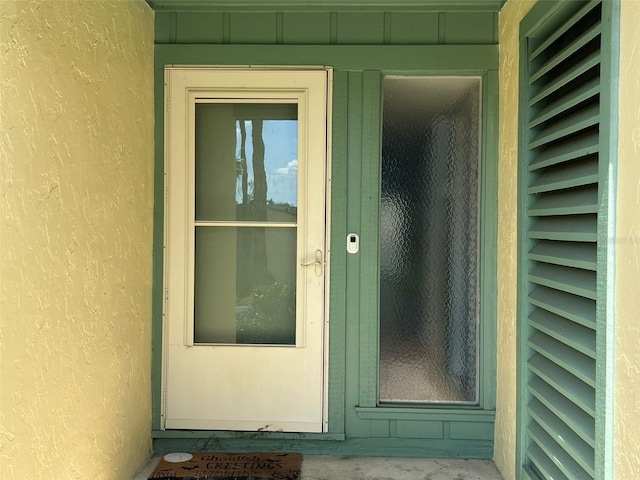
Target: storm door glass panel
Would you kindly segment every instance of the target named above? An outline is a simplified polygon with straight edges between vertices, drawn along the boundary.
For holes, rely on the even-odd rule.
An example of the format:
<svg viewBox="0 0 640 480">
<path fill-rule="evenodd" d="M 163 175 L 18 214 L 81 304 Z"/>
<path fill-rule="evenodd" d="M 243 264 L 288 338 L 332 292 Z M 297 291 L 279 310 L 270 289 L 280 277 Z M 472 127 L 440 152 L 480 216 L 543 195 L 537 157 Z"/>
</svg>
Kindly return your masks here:
<svg viewBox="0 0 640 480">
<path fill-rule="evenodd" d="M 194 343 L 255 344 L 294 345 L 296 336 L 296 276 L 298 124 L 297 119 L 297 104 L 275 103 L 197 103 L 195 109 L 195 170 Z"/>
<path fill-rule="evenodd" d="M 381 403 L 441 403 L 474 404 L 478 403 L 478 298 L 480 79 L 473 77 L 384 77 L 381 210 L 379 399 Z"/>
</svg>

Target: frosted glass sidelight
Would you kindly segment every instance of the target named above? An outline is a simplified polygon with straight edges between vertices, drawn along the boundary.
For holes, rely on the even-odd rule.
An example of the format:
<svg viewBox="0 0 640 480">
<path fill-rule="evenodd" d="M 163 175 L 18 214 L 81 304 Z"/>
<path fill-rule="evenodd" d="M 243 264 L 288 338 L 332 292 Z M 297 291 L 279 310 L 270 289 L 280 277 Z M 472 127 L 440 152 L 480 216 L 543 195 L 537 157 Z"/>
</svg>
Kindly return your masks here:
<svg viewBox="0 0 640 480">
<path fill-rule="evenodd" d="M 478 400 L 478 301 L 480 110 L 480 79 L 475 77 L 407 77 L 389 76 L 384 78 L 381 205 L 379 398 L 381 403 L 437 403 L 476 404 Z"/>
</svg>

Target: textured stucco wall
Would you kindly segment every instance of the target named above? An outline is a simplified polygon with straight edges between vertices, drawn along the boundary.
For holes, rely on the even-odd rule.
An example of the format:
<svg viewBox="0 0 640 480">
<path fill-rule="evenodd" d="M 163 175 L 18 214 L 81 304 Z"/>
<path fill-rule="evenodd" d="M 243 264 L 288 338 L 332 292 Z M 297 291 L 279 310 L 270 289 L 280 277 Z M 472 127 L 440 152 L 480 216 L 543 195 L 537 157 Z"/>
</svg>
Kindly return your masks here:
<svg viewBox="0 0 640 480">
<path fill-rule="evenodd" d="M 640 350 L 638 343 L 640 336 L 640 28 L 640 3 L 636 0 L 622 0 L 621 5 L 621 42 L 620 65 L 619 115 L 618 193 L 617 197 L 616 250 L 616 331 L 615 406 L 614 410 L 615 434 L 614 462 L 616 472 L 615 479 L 640 479 L 640 427 L 637 420 L 640 410 Z"/>
<path fill-rule="evenodd" d="M 97 1 L 0 0 L 0 166 L 1 170 L 0 213 L 0 323 L 0 477 L 4 479 L 128 479 L 147 459 L 151 449 L 150 365 L 153 126 L 153 11 L 141 0 Z"/>
<path fill-rule="evenodd" d="M 518 117 L 519 47 L 518 38 L 520 21 L 535 3 L 535 0 L 509 0 L 502 9 L 499 16 L 500 72 L 500 103 L 499 107 L 500 123 L 499 179 L 498 196 L 499 207 L 498 258 L 497 373 L 497 405 L 495 433 L 495 463 L 506 480 L 515 479 L 516 415 L 516 317 L 517 253 L 517 179 Z"/>
</svg>

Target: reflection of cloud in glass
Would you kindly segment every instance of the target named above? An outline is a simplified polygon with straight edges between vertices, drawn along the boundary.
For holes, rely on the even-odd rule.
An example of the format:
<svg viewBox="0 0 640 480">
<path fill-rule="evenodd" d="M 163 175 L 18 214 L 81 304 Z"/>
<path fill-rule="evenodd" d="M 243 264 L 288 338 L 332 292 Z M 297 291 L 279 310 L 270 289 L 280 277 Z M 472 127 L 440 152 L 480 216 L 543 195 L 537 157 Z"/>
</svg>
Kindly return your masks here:
<svg viewBox="0 0 640 480">
<path fill-rule="evenodd" d="M 286 175 L 297 175 L 298 168 L 297 165 L 297 159 L 295 159 L 289 162 L 288 162 L 286 167 L 282 167 L 277 169 L 276 172 L 277 174 Z"/>
<path fill-rule="evenodd" d="M 298 169 L 297 160 L 295 159 L 288 162 L 285 167 L 280 167 L 268 173 L 269 193 L 269 199 L 277 203 L 283 203 L 294 206 L 297 205 L 297 179 Z"/>
</svg>

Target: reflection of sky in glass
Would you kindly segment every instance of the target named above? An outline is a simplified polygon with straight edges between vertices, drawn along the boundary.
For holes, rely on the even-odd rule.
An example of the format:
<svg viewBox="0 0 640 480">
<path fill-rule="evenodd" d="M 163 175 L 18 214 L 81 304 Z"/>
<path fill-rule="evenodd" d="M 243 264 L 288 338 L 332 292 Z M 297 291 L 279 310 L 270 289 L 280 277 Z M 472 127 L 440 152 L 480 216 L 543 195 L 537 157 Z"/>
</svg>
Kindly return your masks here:
<svg viewBox="0 0 640 480">
<path fill-rule="evenodd" d="M 264 161 L 267 181 L 267 200 L 276 203 L 283 203 L 293 206 L 297 206 L 297 120 L 264 120 L 263 125 L 263 139 L 265 146 L 265 157 Z M 252 121 L 245 121 L 246 139 L 245 152 L 247 159 L 248 181 L 249 185 L 248 189 L 250 196 L 253 190 L 252 185 L 254 181 L 253 163 L 252 126 Z M 236 124 L 236 159 L 240 159 L 241 139 L 239 120 Z M 242 204 L 242 178 L 238 176 L 236 186 L 236 202 Z"/>
</svg>

